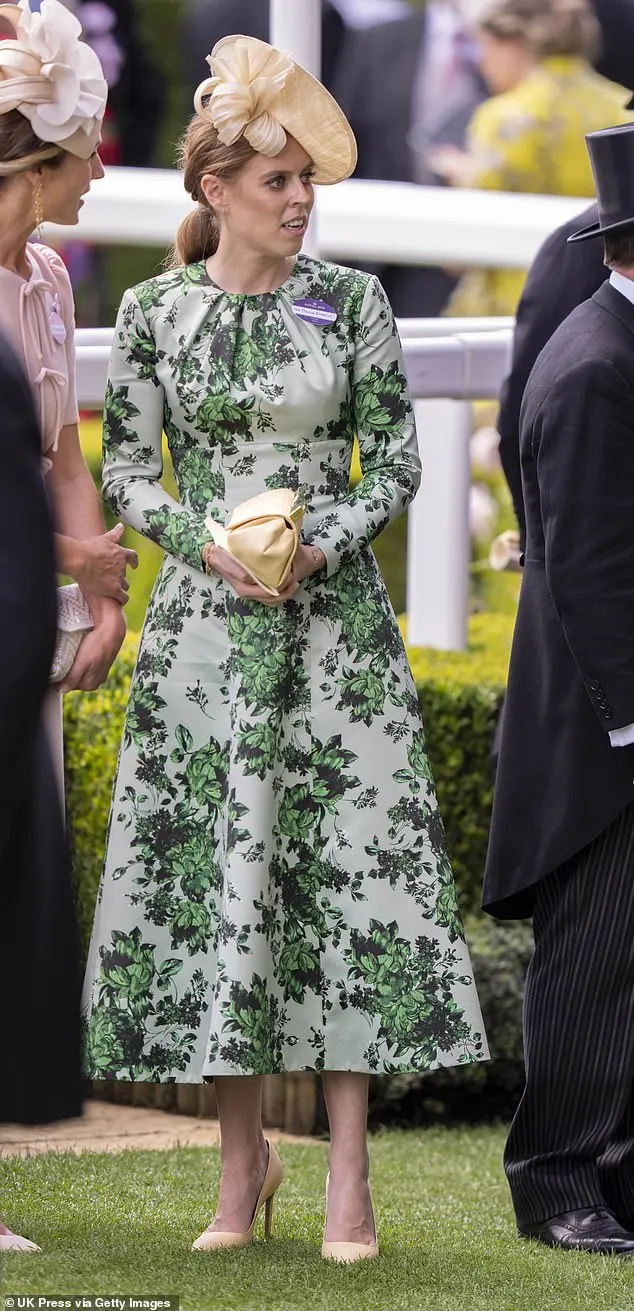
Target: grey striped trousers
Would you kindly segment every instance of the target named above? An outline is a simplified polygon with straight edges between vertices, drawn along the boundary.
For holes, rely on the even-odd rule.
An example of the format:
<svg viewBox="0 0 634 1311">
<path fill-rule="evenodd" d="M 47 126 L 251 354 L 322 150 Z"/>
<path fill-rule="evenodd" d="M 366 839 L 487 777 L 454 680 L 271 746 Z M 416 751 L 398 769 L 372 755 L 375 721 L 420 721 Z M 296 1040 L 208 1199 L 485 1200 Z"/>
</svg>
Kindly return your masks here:
<svg viewBox="0 0 634 1311">
<path fill-rule="evenodd" d="M 526 1088 L 509 1133 L 504 1162 L 519 1224 L 535 1223 L 570 1210 L 606 1205 L 619 1216 L 634 1217 L 634 806 L 630 806 L 592 843 L 542 881 L 537 888 L 534 915 L 535 951 L 527 974 L 524 1013 Z"/>
</svg>

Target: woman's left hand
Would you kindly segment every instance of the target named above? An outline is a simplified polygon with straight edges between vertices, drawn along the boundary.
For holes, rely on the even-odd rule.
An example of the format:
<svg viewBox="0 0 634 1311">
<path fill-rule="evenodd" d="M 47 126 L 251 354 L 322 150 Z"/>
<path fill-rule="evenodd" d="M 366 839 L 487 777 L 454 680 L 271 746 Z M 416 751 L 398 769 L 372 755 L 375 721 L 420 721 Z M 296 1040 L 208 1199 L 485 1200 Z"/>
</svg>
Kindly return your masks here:
<svg viewBox="0 0 634 1311">
<path fill-rule="evenodd" d="M 293 568 L 289 581 L 293 580 L 298 586 L 308 577 L 325 567 L 326 559 L 324 552 L 319 548 L 315 546 L 300 544 L 295 557 Z"/>
<path fill-rule="evenodd" d="M 292 598 L 305 579 L 325 566 L 326 558 L 323 552 L 317 547 L 300 544 L 296 554 L 292 572 L 283 589 L 276 595 L 272 595 L 253 581 L 234 558 L 222 548 L 208 542 L 203 552 L 203 561 L 226 580 L 240 596 L 250 600 L 256 600 L 268 606 L 277 606 Z"/>
<path fill-rule="evenodd" d="M 299 545 L 295 558 L 292 571 L 284 587 L 276 596 L 267 598 L 268 604 L 279 605 L 292 598 L 304 581 L 326 565 L 326 558 L 324 554 L 318 547 Z"/>
</svg>

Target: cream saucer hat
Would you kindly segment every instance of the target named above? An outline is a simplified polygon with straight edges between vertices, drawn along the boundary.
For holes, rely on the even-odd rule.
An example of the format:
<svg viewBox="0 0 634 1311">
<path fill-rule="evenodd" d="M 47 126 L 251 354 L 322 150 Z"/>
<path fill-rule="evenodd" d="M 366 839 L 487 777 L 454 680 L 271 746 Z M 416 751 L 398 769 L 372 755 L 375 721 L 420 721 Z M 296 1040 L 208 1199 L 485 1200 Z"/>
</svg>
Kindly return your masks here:
<svg viewBox="0 0 634 1311">
<path fill-rule="evenodd" d="M 334 184 L 350 176 L 356 167 L 357 149 L 354 134 L 343 112 L 325 87 L 288 54 L 279 51 L 267 43 L 249 36 L 233 35 L 218 41 L 207 60 L 213 76 L 201 83 L 195 94 L 194 105 L 197 112 L 211 121 L 224 145 L 231 145 L 243 135 L 256 152 L 274 157 L 285 148 L 288 133 L 299 143 L 310 157 L 315 168 L 314 183 Z"/>
</svg>

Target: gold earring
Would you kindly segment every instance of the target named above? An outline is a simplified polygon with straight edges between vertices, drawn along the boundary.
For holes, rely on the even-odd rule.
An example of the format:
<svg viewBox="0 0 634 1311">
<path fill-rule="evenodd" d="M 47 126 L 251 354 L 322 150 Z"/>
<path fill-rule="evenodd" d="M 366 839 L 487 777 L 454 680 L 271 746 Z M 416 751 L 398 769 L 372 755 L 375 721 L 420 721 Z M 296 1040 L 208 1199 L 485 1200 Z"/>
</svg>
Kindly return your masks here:
<svg viewBox="0 0 634 1311">
<path fill-rule="evenodd" d="M 41 240 L 41 231 L 44 220 L 43 193 L 43 184 L 41 176 L 39 176 L 34 186 L 34 198 L 33 202 L 34 206 L 36 233 Z"/>
</svg>

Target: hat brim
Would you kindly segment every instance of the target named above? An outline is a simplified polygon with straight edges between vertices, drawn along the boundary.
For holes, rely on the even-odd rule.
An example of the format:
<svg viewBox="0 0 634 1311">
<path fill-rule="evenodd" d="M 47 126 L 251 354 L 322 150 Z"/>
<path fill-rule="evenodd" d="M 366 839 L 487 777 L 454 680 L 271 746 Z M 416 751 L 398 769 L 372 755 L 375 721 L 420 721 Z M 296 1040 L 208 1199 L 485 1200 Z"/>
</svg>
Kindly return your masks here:
<svg viewBox="0 0 634 1311">
<path fill-rule="evenodd" d="M 597 223 L 584 228 L 572 234 L 567 238 L 567 242 L 570 244 L 591 239 L 613 233 L 630 231 L 634 232 L 634 216 L 616 223 L 601 226 L 601 223 Z"/>
<path fill-rule="evenodd" d="M 274 110 L 274 116 L 288 134 L 298 142 L 310 157 L 315 170 L 313 180 L 318 185 L 332 185 L 349 178 L 356 168 L 358 155 L 355 136 L 345 115 L 330 92 L 314 77 L 295 61 L 293 71 L 284 86 Z M 241 35 L 230 35 L 217 42 L 211 54 L 212 59 L 223 50 L 237 42 L 273 49 L 268 44 L 253 37 Z"/>
</svg>

